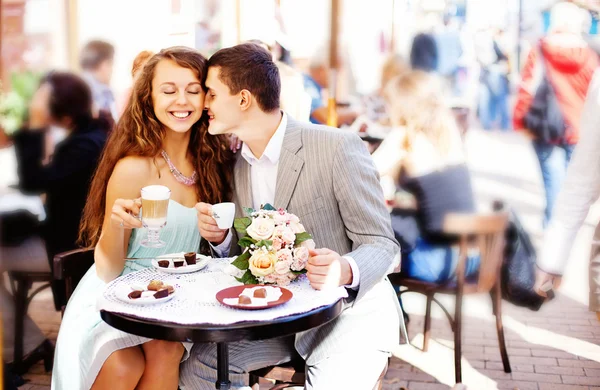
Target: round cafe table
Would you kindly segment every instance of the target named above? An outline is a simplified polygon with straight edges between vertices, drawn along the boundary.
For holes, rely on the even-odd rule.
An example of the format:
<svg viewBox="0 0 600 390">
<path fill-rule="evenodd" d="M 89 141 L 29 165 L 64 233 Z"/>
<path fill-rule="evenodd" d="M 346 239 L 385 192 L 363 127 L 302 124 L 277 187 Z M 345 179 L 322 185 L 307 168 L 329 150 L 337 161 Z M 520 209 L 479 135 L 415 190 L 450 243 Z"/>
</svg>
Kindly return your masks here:
<svg viewBox="0 0 600 390">
<path fill-rule="evenodd" d="M 202 324 L 184 325 L 160 321 L 143 319 L 128 315 L 104 310 L 100 312 L 102 319 L 111 326 L 128 333 L 149 338 L 172 341 L 203 343 L 217 343 L 217 376 L 216 389 L 227 390 L 232 386 L 229 380 L 229 356 L 228 343 L 245 340 L 250 341 L 268 339 L 292 335 L 323 325 L 335 319 L 341 314 L 343 307 L 343 298 L 335 303 L 312 310 L 308 312 L 278 318 L 269 321 L 249 322 L 243 322 L 227 325 Z"/>
</svg>

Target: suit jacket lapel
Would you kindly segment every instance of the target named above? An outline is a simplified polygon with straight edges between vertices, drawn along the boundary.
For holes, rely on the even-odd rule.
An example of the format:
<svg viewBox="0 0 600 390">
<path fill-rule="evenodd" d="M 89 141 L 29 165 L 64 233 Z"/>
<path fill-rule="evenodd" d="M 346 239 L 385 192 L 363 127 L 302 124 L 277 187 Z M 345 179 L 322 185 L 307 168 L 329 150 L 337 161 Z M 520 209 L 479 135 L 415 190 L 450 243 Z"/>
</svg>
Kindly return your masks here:
<svg viewBox="0 0 600 390">
<path fill-rule="evenodd" d="M 288 116 L 288 122 L 279 161 L 274 202 L 274 207 L 287 209 L 297 183 L 300 174 L 304 164 L 304 160 L 296 154 L 302 148 L 302 133 L 300 124 Z"/>
<path fill-rule="evenodd" d="M 250 166 L 244 158 L 239 153 L 237 158 L 234 177 L 235 191 L 237 197 L 236 206 L 236 215 L 238 218 L 244 216 L 243 208 L 252 208 L 253 204 L 250 174 Z"/>
</svg>

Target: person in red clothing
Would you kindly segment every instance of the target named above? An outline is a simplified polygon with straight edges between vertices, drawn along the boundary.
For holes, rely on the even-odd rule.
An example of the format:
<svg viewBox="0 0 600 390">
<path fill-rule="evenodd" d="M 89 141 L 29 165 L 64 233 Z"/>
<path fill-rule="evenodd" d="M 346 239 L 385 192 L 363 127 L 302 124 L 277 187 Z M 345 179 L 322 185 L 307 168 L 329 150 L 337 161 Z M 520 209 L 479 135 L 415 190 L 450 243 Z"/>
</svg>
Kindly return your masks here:
<svg viewBox="0 0 600 390">
<path fill-rule="evenodd" d="M 554 201 L 565 175 L 567 166 L 573 150 L 579 139 L 580 118 L 588 88 L 594 72 L 599 64 L 597 55 L 583 39 L 581 30 L 587 16 L 582 9 L 571 3 L 559 3 L 552 7 L 549 34 L 544 38 L 530 52 L 521 75 L 522 79 L 519 88 L 513 116 L 514 128 L 522 131 L 532 138 L 533 147 L 539 160 L 545 189 L 546 203 L 544 218 L 544 228 L 551 218 Z M 566 129 L 564 139 L 559 143 L 551 144 L 536 138 L 534 134 L 524 127 L 523 119 L 529 110 L 536 92 L 543 69 L 545 69 L 547 77 L 554 90 Z M 544 67 L 538 62 L 544 60 Z"/>
</svg>

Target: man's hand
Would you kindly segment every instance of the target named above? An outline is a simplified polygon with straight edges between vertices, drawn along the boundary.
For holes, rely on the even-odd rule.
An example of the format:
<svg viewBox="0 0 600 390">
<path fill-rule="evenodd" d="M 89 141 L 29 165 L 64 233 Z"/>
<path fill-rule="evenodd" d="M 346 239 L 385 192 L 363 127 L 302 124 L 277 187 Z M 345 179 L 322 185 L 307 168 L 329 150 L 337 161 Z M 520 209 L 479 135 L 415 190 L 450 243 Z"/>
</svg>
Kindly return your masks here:
<svg viewBox="0 0 600 390">
<path fill-rule="evenodd" d="M 216 245 L 222 243 L 226 237 L 229 229 L 220 229 L 213 217 L 212 210 L 212 205 L 202 202 L 195 205 L 198 215 L 198 227 L 201 237 Z"/>
<path fill-rule="evenodd" d="M 29 105 L 29 128 L 46 130 L 50 123 L 49 103 L 51 91 L 50 90 L 50 85 L 44 84 L 34 93 Z"/>
<path fill-rule="evenodd" d="M 561 277 L 557 275 L 550 274 L 538 268 L 536 272 L 536 281 L 534 287 L 534 291 L 538 294 L 544 297 L 547 297 L 547 294 L 541 288 L 548 283 L 551 283 L 554 290 L 558 289 L 561 283 Z"/>
<path fill-rule="evenodd" d="M 309 250 L 309 256 L 308 263 L 306 267 L 307 271 L 307 276 L 310 282 L 311 286 L 317 290 L 321 290 L 325 288 L 342 286 L 351 284 L 353 280 L 353 275 L 351 267 L 348 261 L 337 253 L 327 248 Z"/>
</svg>

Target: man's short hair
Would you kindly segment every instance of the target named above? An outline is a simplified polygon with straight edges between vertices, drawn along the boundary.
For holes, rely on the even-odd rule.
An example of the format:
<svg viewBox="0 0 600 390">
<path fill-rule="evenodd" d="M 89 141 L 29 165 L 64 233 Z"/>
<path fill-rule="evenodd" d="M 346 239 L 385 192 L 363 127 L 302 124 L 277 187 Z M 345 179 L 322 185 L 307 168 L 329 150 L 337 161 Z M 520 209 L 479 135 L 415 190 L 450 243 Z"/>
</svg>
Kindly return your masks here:
<svg viewBox="0 0 600 390">
<path fill-rule="evenodd" d="M 115 52 L 114 46 L 107 42 L 99 40 L 92 40 L 85 45 L 81 53 L 80 64 L 83 70 L 94 70 L 98 68 L 102 62 L 109 60 L 113 60 Z"/>
<path fill-rule="evenodd" d="M 208 67 L 218 67 L 220 71 L 220 79 L 229 89 L 231 94 L 236 94 L 245 89 L 251 92 L 256 99 L 259 107 L 265 112 L 271 112 L 280 109 L 280 77 L 278 69 L 269 52 L 257 44 L 251 43 L 244 43 L 228 48 L 221 49 L 208 60 Z"/>
</svg>

